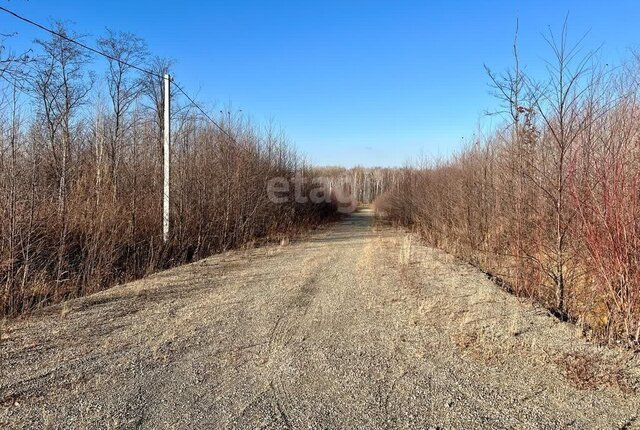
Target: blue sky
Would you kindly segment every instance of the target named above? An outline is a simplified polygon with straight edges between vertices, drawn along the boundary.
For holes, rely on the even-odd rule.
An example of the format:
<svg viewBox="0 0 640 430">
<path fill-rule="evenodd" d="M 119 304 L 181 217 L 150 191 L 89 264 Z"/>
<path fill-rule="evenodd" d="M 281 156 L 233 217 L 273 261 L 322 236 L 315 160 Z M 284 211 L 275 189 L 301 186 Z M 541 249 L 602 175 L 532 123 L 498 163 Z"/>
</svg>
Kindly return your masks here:
<svg viewBox="0 0 640 430">
<path fill-rule="evenodd" d="M 59 0 L 0 0 L 0 4 L 41 23 L 56 19 L 71 21 L 76 32 L 86 34 L 91 43 L 105 27 L 136 33 L 146 40 L 152 53 L 177 59 L 173 75 L 216 112 L 228 102 L 261 123 L 272 120 L 283 128 L 296 146 L 318 165 L 400 165 L 414 156 L 446 156 L 461 146 L 462 138 L 471 136 L 480 123 L 489 124 L 483 113 L 498 104 L 490 95 L 483 63 L 500 72 L 509 66 L 515 21 L 519 18 L 521 60 L 534 75 L 542 70 L 542 59 L 550 53 L 541 35 L 550 26 L 557 31 L 569 12 L 569 33 L 574 41 L 589 30 L 585 48 L 602 46 L 600 55 L 612 63 L 627 57 L 629 49 L 639 46 L 640 5 L 636 2 L 488 1 L 433 2 L 425 1 L 211 1 L 113 0 L 106 2 Z M 43 33 L 0 13 L 0 33 L 18 32 L 9 45 L 19 50 Z"/>
</svg>

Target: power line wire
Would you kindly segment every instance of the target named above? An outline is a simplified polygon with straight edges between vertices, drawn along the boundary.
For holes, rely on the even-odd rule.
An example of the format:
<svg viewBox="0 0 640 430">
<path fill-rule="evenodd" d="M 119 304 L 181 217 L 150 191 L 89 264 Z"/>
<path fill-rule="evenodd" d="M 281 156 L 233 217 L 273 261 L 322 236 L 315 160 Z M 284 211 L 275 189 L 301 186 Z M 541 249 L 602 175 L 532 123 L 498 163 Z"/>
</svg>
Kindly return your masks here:
<svg viewBox="0 0 640 430">
<path fill-rule="evenodd" d="M 20 20 L 74 44 L 101 56 L 157 78 L 164 79 L 164 76 L 114 57 L 100 50 L 96 49 L 70 37 L 63 33 L 54 30 L 16 13 L 4 7 L 0 6 L 0 10 Z M 195 101 L 184 89 L 171 79 L 170 81 L 189 101 L 196 108 L 219 130 L 229 137 L 235 143 L 239 145 L 235 138 L 216 121 L 200 106 Z"/>
<path fill-rule="evenodd" d="M 222 132 L 230 138 L 234 143 L 239 144 L 233 136 L 226 130 L 221 126 L 202 108 L 183 90 L 181 86 L 180 86 L 171 79 L 171 83 L 188 99 L 191 104 L 195 107 L 210 121 L 216 126 L 216 128 Z"/>
<path fill-rule="evenodd" d="M 163 76 L 151 71 L 135 65 L 126 62 L 97 49 L 91 47 L 81 42 L 69 37 L 63 33 L 53 30 L 18 14 L 4 7 L 0 6 L 0 10 L 9 14 L 27 23 L 37 27 L 47 32 L 77 45 L 92 52 L 142 72 L 162 79 Z"/>
</svg>

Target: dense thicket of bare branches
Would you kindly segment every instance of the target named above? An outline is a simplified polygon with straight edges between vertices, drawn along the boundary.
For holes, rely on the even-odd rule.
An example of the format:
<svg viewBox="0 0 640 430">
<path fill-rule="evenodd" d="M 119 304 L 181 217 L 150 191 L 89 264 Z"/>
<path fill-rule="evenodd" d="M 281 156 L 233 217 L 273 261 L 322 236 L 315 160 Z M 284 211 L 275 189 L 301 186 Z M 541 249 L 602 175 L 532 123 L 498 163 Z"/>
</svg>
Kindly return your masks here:
<svg viewBox="0 0 640 430">
<path fill-rule="evenodd" d="M 552 54 L 547 64 L 548 76 L 539 82 L 524 74 L 519 66 L 517 49 L 514 43 L 514 68 L 504 75 L 490 74 L 492 85 L 501 101 L 506 120 L 493 134 L 481 138 L 447 161 L 404 170 L 399 187 L 379 199 L 378 208 L 400 223 L 412 226 L 434 244 L 453 252 L 489 272 L 518 294 L 540 300 L 559 315 L 578 320 L 588 332 L 613 341 L 622 341 L 640 346 L 640 113 L 637 66 L 632 62 L 616 69 L 600 67 L 591 55 L 567 43 L 566 25 L 559 38 L 547 37 Z"/>
<path fill-rule="evenodd" d="M 224 132 L 197 114 L 193 108 L 176 98 L 173 118 L 172 189 L 172 236 L 169 244 L 162 243 L 162 82 L 121 62 L 100 60 L 103 66 L 97 74 L 90 71 L 93 58 L 65 38 L 56 37 L 38 42 L 29 57 L 11 55 L 3 42 L 0 51 L 0 315 L 18 314 L 43 304 L 89 293 L 113 284 L 141 276 L 150 271 L 203 257 L 263 237 L 278 236 L 320 221 L 334 211 L 331 204 L 294 203 L 293 195 L 288 203 L 272 204 L 265 189 L 269 177 L 313 176 L 303 159 L 293 151 L 282 134 L 255 125 L 242 116 L 225 114 L 220 119 Z M 135 66 L 143 66 L 161 75 L 172 63 L 167 59 L 149 58 L 143 41 L 131 34 L 110 31 L 98 41 L 99 48 L 114 58 Z M 54 27 L 59 33 L 77 38 L 60 22 Z"/>
</svg>

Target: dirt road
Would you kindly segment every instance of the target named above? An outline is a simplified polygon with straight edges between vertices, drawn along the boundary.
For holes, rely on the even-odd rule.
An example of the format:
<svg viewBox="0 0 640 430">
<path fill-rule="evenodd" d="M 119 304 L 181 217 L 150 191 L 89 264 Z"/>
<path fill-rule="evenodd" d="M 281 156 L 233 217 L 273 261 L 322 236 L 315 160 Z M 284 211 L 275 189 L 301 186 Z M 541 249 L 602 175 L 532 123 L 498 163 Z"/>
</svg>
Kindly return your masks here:
<svg viewBox="0 0 640 430">
<path fill-rule="evenodd" d="M 476 270 L 439 251 L 423 246 L 402 231 L 373 225 L 371 213 L 364 212 L 293 243 L 224 254 L 60 306 L 52 307 L 28 319 L 6 322 L 0 347 L 0 428 L 166 428 L 170 429 L 215 428 L 467 428 L 640 428 L 639 361 L 619 352 L 588 344 L 571 325 L 558 322 L 542 309 L 505 294 Z"/>
</svg>

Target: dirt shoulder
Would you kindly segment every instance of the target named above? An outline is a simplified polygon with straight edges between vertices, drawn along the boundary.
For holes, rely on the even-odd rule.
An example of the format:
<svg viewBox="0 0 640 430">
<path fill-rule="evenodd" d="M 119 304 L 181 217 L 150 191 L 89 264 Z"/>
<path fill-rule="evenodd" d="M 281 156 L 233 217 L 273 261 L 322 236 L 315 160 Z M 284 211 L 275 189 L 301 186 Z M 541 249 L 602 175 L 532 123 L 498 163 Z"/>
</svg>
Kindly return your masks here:
<svg viewBox="0 0 640 430">
<path fill-rule="evenodd" d="M 26 319 L 6 322 L 0 349 L 0 428 L 444 428 L 640 428 L 640 362 L 627 354 L 587 343 L 572 325 L 560 322 L 543 310 L 501 291 L 480 272 L 442 252 L 424 246 L 400 230 L 373 226 L 371 212 L 361 212 L 334 226 L 286 246 L 274 246 L 220 255 L 46 310 Z"/>
</svg>

